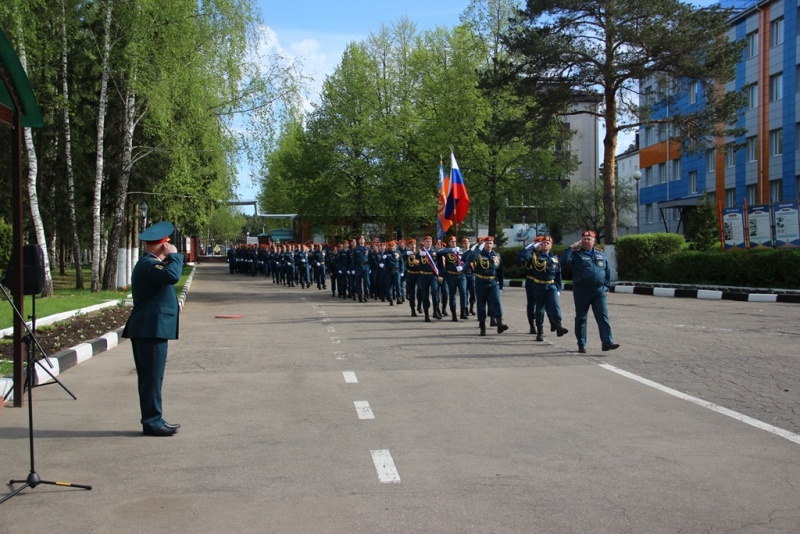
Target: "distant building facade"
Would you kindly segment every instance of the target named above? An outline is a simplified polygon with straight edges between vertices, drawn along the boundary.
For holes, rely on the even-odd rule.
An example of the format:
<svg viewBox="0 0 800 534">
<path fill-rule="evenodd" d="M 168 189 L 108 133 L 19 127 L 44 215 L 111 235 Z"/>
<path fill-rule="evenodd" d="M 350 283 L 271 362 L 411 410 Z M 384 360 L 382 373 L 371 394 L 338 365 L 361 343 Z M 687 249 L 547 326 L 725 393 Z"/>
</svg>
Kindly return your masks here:
<svg viewBox="0 0 800 534">
<path fill-rule="evenodd" d="M 762 204 L 797 200 L 800 181 L 797 157 L 800 146 L 800 96 L 798 82 L 798 0 L 768 0 L 761 2 L 739 2 L 740 9 L 729 20 L 728 38 L 746 41 L 746 47 L 736 69 L 735 79 L 724 86 L 726 91 L 746 90 L 747 104 L 741 113 L 738 125 L 747 131 L 742 137 L 714 140 L 719 148 L 734 141 L 741 147 L 734 150 L 711 149 L 701 153 L 682 153 L 679 140 L 662 126 L 651 125 L 640 128 L 639 165 L 642 173 L 638 194 L 638 225 L 640 232 L 685 232 L 687 216 L 705 193 L 714 202 L 720 201 L 723 207 Z M 654 80 L 641 80 L 641 98 L 654 105 L 654 118 L 665 118 L 688 109 L 705 106 L 704 90 L 697 81 L 683 80 L 668 88 L 656 87 Z M 662 98 L 666 91 L 672 91 L 671 100 Z"/>
</svg>

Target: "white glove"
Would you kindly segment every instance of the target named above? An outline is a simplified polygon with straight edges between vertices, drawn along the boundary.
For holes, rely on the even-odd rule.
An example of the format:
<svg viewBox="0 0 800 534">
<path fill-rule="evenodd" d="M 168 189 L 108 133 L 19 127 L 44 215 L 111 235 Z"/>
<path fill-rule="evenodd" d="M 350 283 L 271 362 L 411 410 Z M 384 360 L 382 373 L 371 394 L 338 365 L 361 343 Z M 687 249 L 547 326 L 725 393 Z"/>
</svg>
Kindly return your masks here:
<svg viewBox="0 0 800 534">
<path fill-rule="evenodd" d="M 463 266 L 459 266 L 461 265 L 457 266 L 456 267 L 457 272 L 462 272 L 463 270 Z"/>
</svg>

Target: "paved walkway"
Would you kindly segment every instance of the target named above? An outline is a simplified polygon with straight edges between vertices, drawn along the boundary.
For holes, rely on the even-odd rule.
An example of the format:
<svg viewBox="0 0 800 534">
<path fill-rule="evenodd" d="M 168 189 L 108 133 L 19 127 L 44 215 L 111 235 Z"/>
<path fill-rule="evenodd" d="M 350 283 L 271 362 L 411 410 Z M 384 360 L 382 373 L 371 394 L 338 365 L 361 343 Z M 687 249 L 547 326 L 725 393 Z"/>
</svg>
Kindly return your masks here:
<svg viewBox="0 0 800 534">
<path fill-rule="evenodd" d="M 59 532 L 296 532 L 300 533 L 451 532 L 748 532 L 800 533 L 800 444 L 785 437 L 608 370 L 668 357 L 643 347 L 677 340 L 668 324 L 649 325 L 672 312 L 652 307 L 645 296 L 614 295 L 611 320 L 623 349 L 600 358 L 595 330 L 590 329 L 590 356 L 575 355 L 572 334 L 536 345 L 522 323 L 523 291 L 508 289 L 502 299 L 512 331 L 478 338 L 476 321 L 423 323 L 408 316 L 408 309 L 332 299 L 327 291 L 285 289 L 264 280 L 228 275 L 224 265 L 200 265 L 181 318 L 181 339 L 171 343 L 164 389 L 165 417 L 183 425 L 175 438 L 141 437 L 133 362 L 127 341 L 58 377 L 79 397 L 75 402 L 57 385 L 34 388 L 35 469 L 41 478 L 93 485 L 92 491 L 42 485 L 28 489 L 0 506 L 0 533 Z M 0 409 L 0 479 L 25 478 L 30 468 L 27 409 Z M 727 324 L 740 331 L 735 313 L 758 313 L 757 303 L 715 303 L 730 314 Z M 796 324 L 796 305 L 776 304 L 787 325 Z M 677 311 L 696 325 L 709 315 L 706 309 Z M 563 298 L 564 317 L 572 317 L 571 299 Z M 707 391 L 686 389 L 682 392 L 703 400 Z M 695 344 L 692 332 L 685 332 L 682 343 Z"/>
</svg>

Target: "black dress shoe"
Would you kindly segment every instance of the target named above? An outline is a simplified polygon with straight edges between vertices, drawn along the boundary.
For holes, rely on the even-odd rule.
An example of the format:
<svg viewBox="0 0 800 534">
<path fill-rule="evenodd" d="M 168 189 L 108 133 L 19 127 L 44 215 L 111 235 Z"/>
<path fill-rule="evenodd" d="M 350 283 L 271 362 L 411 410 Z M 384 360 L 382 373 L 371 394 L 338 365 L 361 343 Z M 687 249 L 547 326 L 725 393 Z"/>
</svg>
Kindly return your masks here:
<svg viewBox="0 0 800 534">
<path fill-rule="evenodd" d="M 143 428 L 143 435 L 146 436 L 164 437 L 171 436 L 177 433 L 177 429 L 168 427 L 166 425 L 155 429 L 151 428 Z"/>
<path fill-rule="evenodd" d="M 180 424 L 176 423 L 169 423 L 165 421 L 164 424 L 165 427 L 170 428 L 178 429 L 182 426 Z"/>
<path fill-rule="evenodd" d="M 578 352 L 583 354 L 587 353 L 585 347 L 581 346 L 578 347 Z"/>
<path fill-rule="evenodd" d="M 602 346 L 602 351 L 608 351 L 617 349 L 620 345 L 619 344 L 611 343 L 603 343 Z"/>
</svg>

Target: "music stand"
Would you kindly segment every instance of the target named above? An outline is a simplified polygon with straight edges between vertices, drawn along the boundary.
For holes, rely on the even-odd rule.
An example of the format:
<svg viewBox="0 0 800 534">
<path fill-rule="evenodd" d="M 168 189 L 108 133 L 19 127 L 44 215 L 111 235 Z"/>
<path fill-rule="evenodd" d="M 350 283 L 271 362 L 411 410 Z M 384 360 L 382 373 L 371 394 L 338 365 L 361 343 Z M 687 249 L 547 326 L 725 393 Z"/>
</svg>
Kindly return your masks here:
<svg viewBox="0 0 800 534">
<path fill-rule="evenodd" d="M 14 304 L 4 286 L 0 283 L 0 290 L 8 301 L 16 315 L 25 326 L 28 333 L 25 342 L 27 347 L 26 352 L 26 376 L 23 391 L 26 387 L 28 391 L 27 397 L 29 426 L 30 471 L 25 480 L 10 480 L 8 485 L 12 487 L 16 484 L 23 484 L 7 495 L 0 499 L 0 504 L 10 499 L 28 487 L 34 488 L 41 484 L 53 485 L 67 487 L 74 487 L 89 490 L 93 489 L 91 485 L 76 484 L 67 482 L 42 480 L 35 469 L 33 418 L 32 391 L 35 384 L 35 371 L 34 364 L 38 363 L 61 387 L 75 399 L 76 397 L 37 360 L 33 360 L 33 344 L 35 344 L 52 369 L 52 364 L 42 346 L 36 338 L 33 330 L 24 320 L 20 312 Z M 32 325 L 35 325 L 35 311 L 34 313 Z"/>
</svg>

